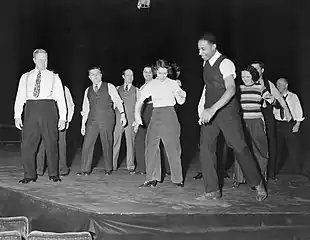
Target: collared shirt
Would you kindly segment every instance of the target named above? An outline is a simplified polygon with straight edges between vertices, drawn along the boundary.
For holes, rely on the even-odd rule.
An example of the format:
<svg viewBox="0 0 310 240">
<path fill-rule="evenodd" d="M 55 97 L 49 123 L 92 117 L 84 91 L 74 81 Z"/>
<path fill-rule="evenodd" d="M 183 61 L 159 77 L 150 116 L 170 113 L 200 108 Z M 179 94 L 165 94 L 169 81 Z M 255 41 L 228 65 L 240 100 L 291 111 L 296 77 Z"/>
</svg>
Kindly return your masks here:
<svg viewBox="0 0 310 240">
<path fill-rule="evenodd" d="M 185 100 L 186 94 L 186 92 L 182 90 L 176 81 L 168 78 L 169 79 L 167 79 L 163 81 L 156 79 L 153 80 L 148 83 L 141 89 L 140 94 L 138 101 L 142 102 L 147 98 L 151 96 L 152 97 L 153 105 L 154 108 L 161 107 L 174 106 L 176 103 L 183 104 Z M 179 91 L 180 95 L 178 93 Z"/>
<path fill-rule="evenodd" d="M 296 94 L 289 91 L 287 91 L 285 95 L 283 97 L 285 100 L 291 113 L 293 120 L 296 121 L 300 122 L 304 120 L 302 107 L 298 97 Z M 284 119 L 281 118 L 280 113 L 280 109 L 278 109 L 274 107 L 273 110 L 274 115 L 276 120 L 281 121 L 285 121 L 287 120 L 285 116 Z"/>
<path fill-rule="evenodd" d="M 139 91 L 140 93 L 139 88 L 136 88 L 136 95 L 138 100 L 139 95 Z M 126 84 L 118 86 L 115 88 L 119 89 L 120 87 L 124 87 L 124 91 L 126 87 Z M 127 84 L 127 88 L 128 86 L 127 91 L 131 90 L 129 89 L 134 85 L 130 84 Z"/>
<path fill-rule="evenodd" d="M 67 113 L 66 103 L 63 86 L 61 81 L 58 75 L 46 69 L 46 70 L 41 71 L 41 75 L 40 92 L 37 98 L 33 96 L 36 80 L 39 70 L 35 69 L 31 71 L 22 75 L 20 79 L 17 93 L 14 108 L 14 118 L 21 118 L 22 113 L 23 111 L 23 107 L 27 100 L 42 100 L 51 99 L 57 102 L 60 119 L 66 121 Z"/>
<path fill-rule="evenodd" d="M 70 122 L 71 122 L 73 117 L 75 106 L 74 102 L 69 89 L 65 86 L 64 85 L 64 90 L 66 102 L 67 108 L 67 121 Z"/>
<path fill-rule="evenodd" d="M 270 88 L 270 92 L 273 97 L 277 100 L 281 98 L 281 94 L 280 93 L 276 87 L 272 82 L 268 80 L 268 81 Z M 265 109 L 267 105 L 266 101 L 263 101 L 263 105 L 262 105 Z M 263 79 L 259 79 L 259 81 L 264 87 L 264 83 Z"/>
<path fill-rule="evenodd" d="M 114 104 L 114 107 L 117 107 L 120 113 L 124 112 L 123 102 L 120 97 L 116 88 L 113 84 L 109 83 L 107 83 L 108 91 L 109 96 L 110 94 L 111 99 Z M 89 105 L 89 101 L 87 96 L 89 87 L 85 90 L 84 97 L 82 107 L 81 116 L 82 114 L 82 122 L 86 122 L 90 109 Z M 101 81 L 98 85 L 98 89 L 99 89 L 102 83 Z M 91 86 L 94 88 L 94 85 Z"/>
<path fill-rule="evenodd" d="M 230 60 L 226 58 L 220 63 L 219 67 L 220 71 L 223 76 L 223 78 L 225 78 L 231 75 L 232 75 L 235 80 L 236 76 L 236 69 L 234 63 Z M 198 106 L 197 111 L 198 109 L 198 116 L 200 117 L 204 109 L 205 99 L 206 86 L 204 86 L 200 100 Z M 216 61 L 221 55 L 217 50 L 216 53 L 208 60 L 210 65 L 213 66 Z M 204 60 L 203 66 L 205 65 L 205 61 Z"/>
</svg>

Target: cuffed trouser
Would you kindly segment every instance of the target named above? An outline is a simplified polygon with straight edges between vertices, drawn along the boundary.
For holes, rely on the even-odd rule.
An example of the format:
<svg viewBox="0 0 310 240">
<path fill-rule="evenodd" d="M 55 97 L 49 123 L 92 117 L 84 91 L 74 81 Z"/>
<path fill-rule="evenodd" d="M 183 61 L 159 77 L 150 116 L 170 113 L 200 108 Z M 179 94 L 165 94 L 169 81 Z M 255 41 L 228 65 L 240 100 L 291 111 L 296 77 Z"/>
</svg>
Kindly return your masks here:
<svg viewBox="0 0 310 240">
<path fill-rule="evenodd" d="M 67 155 L 66 134 L 67 130 L 61 130 L 63 131 L 59 131 L 58 147 L 59 151 L 59 174 L 67 174 L 69 170 L 68 166 L 67 165 Z M 43 174 L 45 169 L 45 149 L 43 141 L 41 141 L 37 155 L 37 174 Z"/>
<path fill-rule="evenodd" d="M 36 156 L 40 140 L 42 139 L 46 150 L 46 157 L 48 169 L 48 176 L 58 176 L 58 118 L 58 112 L 56 104 L 54 100 L 27 100 L 25 108 L 25 115 L 22 133 L 21 156 L 23 164 L 25 178 L 37 178 L 36 167 Z"/>
<path fill-rule="evenodd" d="M 266 177 L 266 174 L 268 162 L 268 143 L 263 120 L 260 118 L 256 119 L 245 119 L 245 125 L 246 131 L 247 141 L 254 155 L 256 161 L 260 169 L 262 176 Z M 238 162 L 236 160 L 234 167 L 234 180 L 237 182 L 241 183 L 245 182 L 244 176 L 242 171 Z"/>
<path fill-rule="evenodd" d="M 161 107 L 157 108 L 154 108 L 150 123 L 147 130 L 146 139 L 146 181 L 150 181 L 154 180 L 161 181 L 161 162 L 159 157 L 159 145 L 161 139 L 166 150 L 171 171 L 171 179 L 173 183 L 179 183 L 183 181 L 182 173 L 181 158 L 180 131 L 180 127 L 174 107 Z"/>
<path fill-rule="evenodd" d="M 253 156 L 250 151 L 250 150 L 245 141 L 245 138 L 238 109 L 237 101 L 233 100 L 230 104 L 219 111 L 210 123 L 201 126 L 200 147 L 200 158 L 205 188 L 205 192 L 211 192 L 219 190 L 219 185 L 218 180 L 217 169 L 216 146 L 218 136 L 221 130 L 229 146 L 233 148 L 236 157 L 247 180 L 248 184 L 255 186 L 259 185 L 262 180 L 260 172 Z"/>
</svg>

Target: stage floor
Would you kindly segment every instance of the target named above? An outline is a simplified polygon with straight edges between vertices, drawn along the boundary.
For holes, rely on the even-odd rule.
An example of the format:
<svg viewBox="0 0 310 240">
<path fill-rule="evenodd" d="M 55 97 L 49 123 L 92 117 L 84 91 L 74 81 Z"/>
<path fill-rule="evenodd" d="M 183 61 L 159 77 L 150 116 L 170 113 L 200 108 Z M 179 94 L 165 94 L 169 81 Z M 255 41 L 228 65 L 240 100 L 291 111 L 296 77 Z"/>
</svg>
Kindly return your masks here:
<svg viewBox="0 0 310 240">
<path fill-rule="evenodd" d="M 269 223 L 274 226 L 281 226 L 293 224 L 292 216 L 300 217 L 296 225 L 310 224 L 310 183 L 308 179 L 302 176 L 281 175 L 278 181 L 272 181 L 268 183 L 269 198 L 263 203 L 256 202 L 254 193 L 249 190 L 247 185 L 242 185 L 237 189 L 232 189 L 232 179 L 226 179 L 222 199 L 215 201 L 195 201 L 195 196 L 203 191 L 203 181 L 192 179 L 199 165 L 194 163 L 188 171 L 183 189 L 175 188 L 169 179 L 165 179 L 163 183 L 158 184 L 156 188 L 137 188 L 144 181 L 145 175 L 130 175 L 124 167 L 109 176 L 104 175 L 104 170 L 100 164 L 94 170 L 90 176 L 80 177 L 75 174 L 79 169 L 79 159 L 74 159 L 70 175 L 62 178 L 62 182 L 55 183 L 48 180 L 47 172 L 44 176 L 38 178 L 37 182 L 24 185 L 17 182 L 23 177 L 23 171 L 19 161 L 19 152 L 1 152 L 0 153 L 0 188 L 26 196 L 34 201 L 55 206 L 89 214 L 117 216 L 153 216 L 191 216 L 195 218 L 218 216 L 231 216 L 224 221 L 213 220 L 212 228 L 228 227 L 233 228 L 267 224 L 271 216 L 290 216 L 291 220 Z M 261 220 L 255 220 L 255 224 L 249 222 L 249 218 L 234 223 L 235 216 L 256 216 L 263 216 L 265 223 Z M 183 231 L 192 232 L 186 226 L 184 221 Z M 222 222 L 232 222 L 227 226 Z M 205 231 L 197 227 L 196 231 Z"/>
</svg>

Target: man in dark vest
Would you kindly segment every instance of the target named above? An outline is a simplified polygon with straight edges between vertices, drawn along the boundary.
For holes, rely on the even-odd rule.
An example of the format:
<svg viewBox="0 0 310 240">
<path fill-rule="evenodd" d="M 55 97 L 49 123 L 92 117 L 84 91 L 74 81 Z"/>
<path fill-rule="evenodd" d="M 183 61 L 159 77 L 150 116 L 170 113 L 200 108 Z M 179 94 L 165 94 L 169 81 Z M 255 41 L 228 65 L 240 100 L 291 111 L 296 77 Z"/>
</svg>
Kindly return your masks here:
<svg viewBox="0 0 310 240">
<path fill-rule="evenodd" d="M 264 101 L 262 111 L 264 118 L 266 129 L 266 133 L 268 142 L 269 158 L 267 174 L 268 174 L 268 179 L 272 180 L 276 180 L 276 157 L 277 153 L 276 148 L 276 129 L 274 116 L 273 111 L 273 107 L 276 102 L 273 105 L 266 101 Z M 287 121 L 289 122 L 292 117 L 285 101 L 278 90 L 272 82 L 268 80 L 263 77 L 264 69 L 264 64 L 258 61 L 254 61 L 251 65 L 259 72 L 260 79 L 257 81 L 261 84 L 266 87 L 266 88 L 281 106 L 285 111 Z"/>
<path fill-rule="evenodd" d="M 249 185 L 255 187 L 257 201 L 263 201 L 268 196 L 264 186 L 262 177 L 260 173 L 254 158 L 245 142 L 245 138 L 241 121 L 240 110 L 240 106 L 235 96 L 236 89 L 234 80 L 236 76 L 234 63 L 228 59 L 217 51 L 216 39 L 213 34 L 206 34 L 199 39 L 198 44 L 199 54 L 204 61 L 204 66 L 203 75 L 205 86 L 199 104 L 199 124 L 201 124 L 200 147 L 200 159 L 205 189 L 205 193 L 198 197 L 197 200 L 212 200 L 221 198 L 221 190 L 219 186 L 216 162 L 216 149 L 217 137 L 221 131 L 225 139 L 234 150 L 235 154 Z"/>
<path fill-rule="evenodd" d="M 67 113 L 65 97 L 62 83 L 58 75 L 48 70 L 47 69 L 48 53 L 42 49 L 36 49 L 33 53 L 33 60 L 35 64 L 35 69 L 22 75 L 19 84 L 15 102 L 14 110 L 15 126 L 22 131 L 21 157 L 23 162 L 24 174 L 24 178 L 18 182 L 25 184 L 36 181 L 37 177 L 36 168 L 36 161 L 35 157 L 41 138 L 43 142 L 46 150 L 46 157 L 48 168 L 49 179 L 55 182 L 62 181 L 59 177 L 58 162 L 58 130 L 64 130 L 66 123 L 66 117 Z M 22 122 L 22 115 L 25 104 L 24 117 L 24 122 Z"/>
<path fill-rule="evenodd" d="M 85 135 L 82 149 L 81 164 L 81 171 L 76 174 L 79 176 L 87 176 L 90 174 L 92 165 L 94 146 L 99 133 L 100 134 L 105 164 L 105 174 L 109 176 L 112 172 L 113 140 L 113 132 L 115 124 L 115 117 L 114 106 L 120 111 L 120 122 L 123 127 L 127 123 L 123 106 L 122 101 L 114 85 L 102 81 L 102 74 L 99 67 L 94 67 L 89 70 L 89 79 L 93 82 L 92 86 L 88 87 L 85 91 L 81 115 L 82 115 L 81 135 Z"/>
<path fill-rule="evenodd" d="M 124 84 L 117 87 L 118 92 L 120 96 L 123 101 L 125 113 L 127 119 L 128 125 L 124 126 L 117 120 L 120 119 L 120 115 L 119 111 L 116 111 L 116 119 L 117 119 L 114 131 L 113 159 L 113 168 L 115 171 L 118 167 L 118 160 L 122 137 L 125 131 L 126 145 L 127 154 L 126 152 L 127 165 L 127 169 L 131 175 L 133 174 L 135 169 L 134 156 L 134 141 L 135 135 L 134 128 L 132 125 L 134 121 L 135 104 L 137 100 L 138 90 L 133 84 L 133 71 L 130 69 L 125 69 L 122 76 L 124 80 Z"/>
</svg>

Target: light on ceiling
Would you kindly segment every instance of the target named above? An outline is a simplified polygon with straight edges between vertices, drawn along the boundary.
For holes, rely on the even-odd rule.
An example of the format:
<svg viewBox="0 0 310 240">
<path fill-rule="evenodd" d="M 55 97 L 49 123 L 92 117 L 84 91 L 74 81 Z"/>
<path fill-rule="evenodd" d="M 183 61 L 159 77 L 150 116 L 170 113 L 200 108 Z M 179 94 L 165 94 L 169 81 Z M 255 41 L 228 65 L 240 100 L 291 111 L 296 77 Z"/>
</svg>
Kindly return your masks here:
<svg viewBox="0 0 310 240">
<path fill-rule="evenodd" d="M 140 9 L 145 9 L 150 8 L 151 0 L 138 0 L 137 8 Z"/>
</svg>

